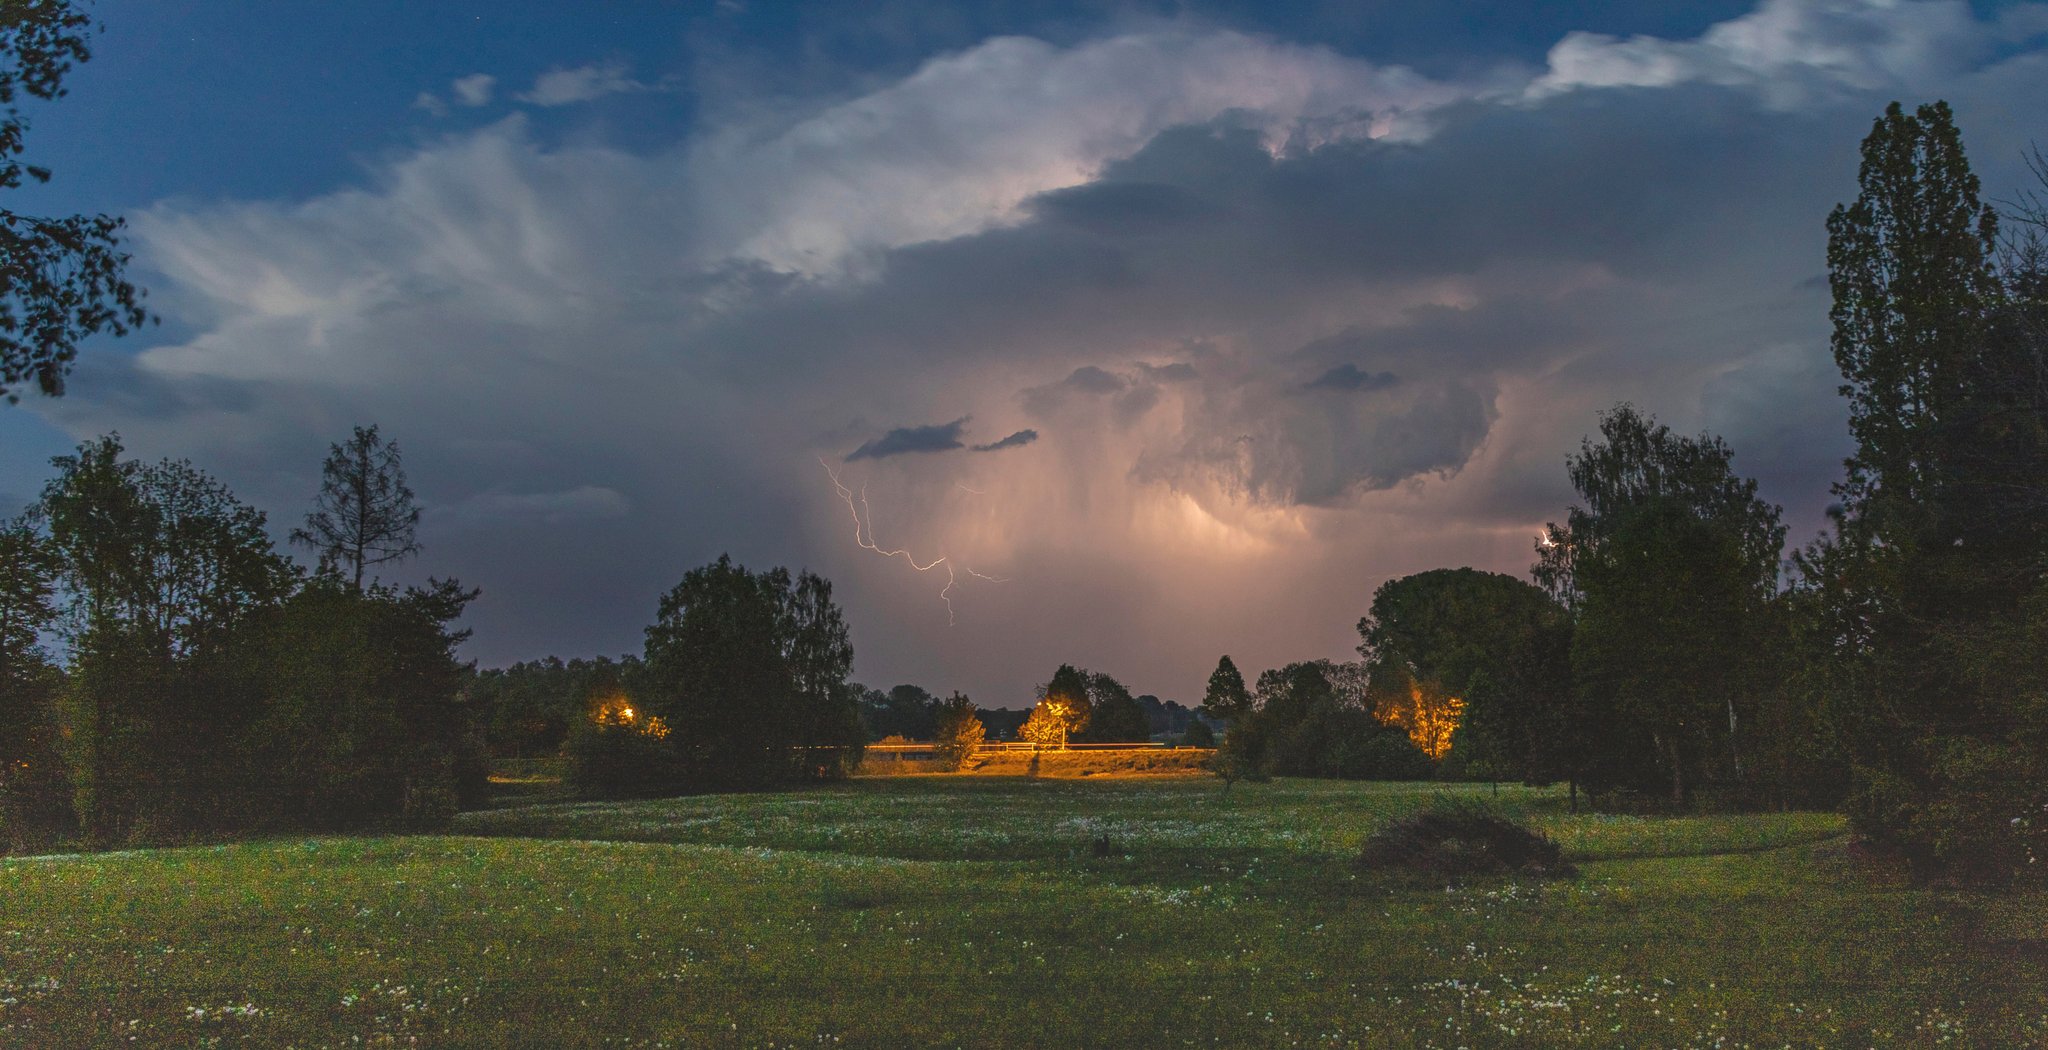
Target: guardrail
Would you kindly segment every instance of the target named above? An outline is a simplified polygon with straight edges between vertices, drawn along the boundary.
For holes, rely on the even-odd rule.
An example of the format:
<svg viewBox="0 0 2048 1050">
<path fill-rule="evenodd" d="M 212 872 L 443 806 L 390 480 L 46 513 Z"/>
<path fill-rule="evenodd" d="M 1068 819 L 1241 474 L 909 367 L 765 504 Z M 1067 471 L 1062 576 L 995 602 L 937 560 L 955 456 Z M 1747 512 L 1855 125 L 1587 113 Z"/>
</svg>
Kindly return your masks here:
<svg viewBox="0 0 2048 1050">
<path fill-rule="evenodd" d="M 1069 743 L 1064 748 L 1017 741 L 993 741 L 980 744 L 976 752 L 1041 751 L 1173 750 L 1203 750 L 1200 748 L 1183 748 L 1159 742 L 1097 743 Z M 901 755 L 928 754 L 934 751 L 938 745 L 929 743 L 882 744 L 866 745 L 867 754 L 892 754 Z"/>
</svg>

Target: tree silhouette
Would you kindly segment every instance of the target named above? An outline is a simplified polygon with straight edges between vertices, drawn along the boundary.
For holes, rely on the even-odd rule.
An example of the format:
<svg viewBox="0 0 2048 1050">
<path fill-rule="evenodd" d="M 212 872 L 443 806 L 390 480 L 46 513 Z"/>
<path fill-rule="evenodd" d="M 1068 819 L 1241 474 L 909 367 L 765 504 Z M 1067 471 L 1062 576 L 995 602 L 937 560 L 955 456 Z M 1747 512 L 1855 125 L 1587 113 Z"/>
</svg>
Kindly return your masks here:
<svg viewBox="0 0 2048 1050">
<path fill-rule="evenodd" d="M 1223 655 L 1209 679 L 1202 708 L 1213 718 L 1233 722 L 1252 712 L 1252 698 L 1241 673 L 1228 655 Z"/>
<path fill-rule="evenodd" d="M 292 530 L 290 541 L 317 550 L 323 568 L 348 569 L 355 590 L 362 591 L 365 568 L 402 559 L 420 551 L 415 536 L 420 513 L 405 479 L 397 443 L 382 441 L 377 426 L 355 427 L 349 442 L 332 445 L 323 466 L 322 488 L 304 527 Z"/>
<path fill-rule="evenodd" d="M 104 214 L 51 217 L 28 215 L 0 207 L 0 397 L 18 403 L 21 385 L 31 380 L 45 396 L 60 396 L 80 339 L 105 330 L 121 336 L 149 318 L 139 303 L 143 293 L 123 276 L 129 257 L 118 250 L 122 219 Z M 22 161 L 27 121 L 16 106 L 22 94 L 48 101 L 64 96 L 63 80 L 75 64 L 91 58 L 84 36 L 94 22 L 62 0 L 16 0 L 0 5 L 0 189 L 17 189 L 27 180 L 49 182 L 51 171 Z"/>
</svg>

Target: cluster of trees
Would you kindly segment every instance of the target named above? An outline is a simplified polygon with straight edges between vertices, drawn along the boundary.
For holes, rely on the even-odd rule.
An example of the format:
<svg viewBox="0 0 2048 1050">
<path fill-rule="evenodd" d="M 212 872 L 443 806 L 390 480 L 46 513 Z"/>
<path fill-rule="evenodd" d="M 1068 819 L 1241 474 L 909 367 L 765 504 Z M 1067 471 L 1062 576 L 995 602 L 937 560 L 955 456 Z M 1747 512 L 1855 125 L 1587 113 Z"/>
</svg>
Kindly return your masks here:
<svg viewBox="0 0 2048 1050">
<path fill-rule="evenodd" d="M 92 441 L 54 462 L 58 472 L 26 514 L 0 525 L 0 837 L 18 847 L 75 837 L 92 844 L 157 841 L 194 834 L 273 828 L 340 829 L 392 823 L 433 826 L 482 788 L 485 776 L 461 689 L 467 672 L 452 653 L 463 635 L 449 628 L 475 594 L 448 580 L 401 591 L 362 577 L 384 551 L 411 553 L 415 512 L 392 446 L 360 427 L 349 442 L 334 446 L 324 468 L 322 503 L 302 538 L 319 553 L 322 569 L 309 574 L 272 548 L 264 516 L 187 462 L 128 460 L 116 436 Z M 372 480 L 355 473 L 364 451 L 376 458 Z M 340 542 L 340 531 L 388 545 Z M 390 498 L 359 499 L 368 490 Z"/>
<path fill-rule="evenodd" d="M 492 755 L 502 758 L 550 758 L 562 755 L 573 730 L 611 698 L 635 696 L 644 665 L 638 657 L 628 654 L 616 660 L 608 657 L 562 660 L 554 656 L 516 663 L 506 668 L 477 670 L 467 689 L 482 719 L 481 728 Z"/>
<path fill-rule="evenodd" d="M 1412 717 L 1430 715 L 1409 705 L 1410 722 L 1404 725 L 1393 698 L 1376 697 L 1363 665 L 1322 660 L 1295 663 L 1262 672 L 1249 689 L 1230 656 L 1223 656 L 1209 679 L 1202 710 L 1229 725 L 1216 761 L 1216 770 L 1228 780 L 1276 775 L 1398 780 L 1425 779 L 1436 771 L 1436 761 L 1423 750 L 1427 721 L 1419 738 Z"/>
<path fill-rule="evenodd" d="M 832 600 L 829 581 L 806 571 L 793 576 L 783 567 L 755 573 L 724 557 L 692 571 L 660 600 L 656 622 L 647 628 L 644 658 L 621 679 L 619 694 L 604 697 L 570 735 L 571 779 L 584 791 L 603 794 L 659 794 L 695 790 L 754 788 L 797 781 L 845 777 L 858 763 L 867 737 L 860 720 L 859 688 L 848 680 L 853 653 L 843 615 Z"/>
<path fill-rule="evenodd" d="M 1234 771 L 1344 770 L 1350 760 L 1338 744 L 1365 714 L 1404 725 L 1424 751 L 1450 725 L 1450 758 L 1471 773 L 1567 783 L 1612 801 L 1745 805 L 1845 805 L 1860 834 L 1899 851 L 1919 875 L 2007 879 L 2048 855 L 2048 545 L 2048 210 L 2038 194 L 2018 201 L 2019 233 L 2000 238 L 1998 214 L 1981 202 L 1948 107 L 1938 102 L 1910 114 L 1894 103 L 1864 140 L 1859 196 L 1828 219 L 1834 348 L 1856 443 L 1827 533 L 1787 559 L 1781 512 L 1734 470 L 1732 449 L 1715 435 L 1681 436 L 1627 404 L 1610 411 L 1567 464 L 1581 502 L 1540 538 L 1532 582 L 1468 569 L 1430 571 L 1384 584 L 1360 625 L 1365 699 L 1347 699 L 1340 675 L 1299 665 L 1263 675 L 1252 692 L 1226 663 L 1212 680 L 1208 709 L 1233 721 L 1224 757 Z"/>
<path fill-rule="evenodd" d="M 1020 739 L 1048 747 L 1064 747 L 1070 743 L 1148 743 L 1153 730 L 1147 707 L 1113 676 L 1062 664 L 1038 693 L 1037 702 L 1017 732 Z"/>
<path fill-rule="evenodd" d="M 1990 875 L 2028 868 L 2048 847 L 2048 595 L 2048 214 L 2038 197 L 2019 202 L 2020 234 L 2001 243 L 1996 212 L 1981 202 L 1948 107 L 1940 102 L 1909 115 L 1894 103 L 1864 143 L 1860 197 L 1829 217 L 1835 357 L 1844 377 L 1856 450 L 1836 491 L 1841 503 L 1834 534 L 1800 552 L 1799 683 L 1849 767 L 1849 814 L 1865 835 L 1901 848 L 1918 870 Z"/>
</svg>

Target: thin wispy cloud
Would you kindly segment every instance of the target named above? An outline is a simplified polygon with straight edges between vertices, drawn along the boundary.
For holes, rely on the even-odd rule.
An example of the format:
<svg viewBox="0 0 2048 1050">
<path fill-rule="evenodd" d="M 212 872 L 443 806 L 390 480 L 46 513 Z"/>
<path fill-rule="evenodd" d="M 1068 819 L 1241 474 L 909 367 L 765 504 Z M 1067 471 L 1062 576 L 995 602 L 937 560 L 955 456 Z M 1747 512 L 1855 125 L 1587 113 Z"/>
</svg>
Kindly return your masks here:
<svg viewBox="0 0 2048 1050">
<path fill-rule="evenodd" d="M 515 96 L 520 101 L 543 107 L 553 107 L 589 102 L 610 95 L 657 90 L 657 85 L 640 82 L 631 77 L 627 66 L 623 62 L 610 61 L 574 67 L 557 67 L 540 74 L 528 90 Z"/>
</svg>

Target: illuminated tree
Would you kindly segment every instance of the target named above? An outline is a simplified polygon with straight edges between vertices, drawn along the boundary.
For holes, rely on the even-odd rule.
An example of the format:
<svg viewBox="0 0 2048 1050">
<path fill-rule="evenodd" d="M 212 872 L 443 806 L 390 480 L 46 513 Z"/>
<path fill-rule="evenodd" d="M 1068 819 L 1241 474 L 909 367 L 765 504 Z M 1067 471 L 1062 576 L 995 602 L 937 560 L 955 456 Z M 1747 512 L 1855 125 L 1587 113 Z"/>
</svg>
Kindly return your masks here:
<svg viewBox="0 0 2048 1050">
<path fill-rule="evenodd" d="M 1267 774 L 1365 779 L 1412 779 L 1429 775 L 1434 763 L 1411 742 L 1407 730 L 1383 724 L 1365 704 L 1365 696 L 1338 688 L 1351 674 L 1328 660 L 1295 663 L 1261 673 L 1254 690 L 1255 712 L 1234 722 L 1222 748 L 1241 768 Z"/>
<path fill-rule="evenodd" d="M 956 692 L 940 705 L 937 723 L 935 750 L 938 763 L 946 771 L 957 771 L 981 746 L 985 737 L 985 728 L 972 701 L 963 694 Z"/>
<path fill-rule="evenodd" d="M 1420 744 L 1429 752 L 1452 726 L 1462 757 L 1537 783 L 1574 778 L 1583 763 L 1583 735 L 1598 730 L 1572 712 L 1569 658 L 1571 623 L 1565 610 L 1534 585 L 1507 575 L 1465 568 L 1433 570 L 1389 581 L 1375 591 L 1369 613 L 1358 624 L 1369 680 L 1381 686 L 1373 691 L 1376 714 L 1437 709 L 1422 694 L 1460 698 L 1464 708 L 1454 719 L 1426 718 Z M 1405 714 L 1395 720 L 1413 732 L 1419 719 Z"/>
<path fill-rule="evenodd" d="M 1062 663 L 1042 691 L 1041 698 L 1057 698 L 1065 705 L 1071 725 L 1071 732 L 1078 734 L 1087 727 L 1093 714 L 1089 672 Z"/>
<path fill-rule="evenodd" d="M 1076 706 L 1066 696 L 1049 695 L 1035 706 L 1030 715 L 1019 730 L 1019 735 L 1023 740 L 1045 747 L 1064 749 L 1070 736 L 1080 724 Z"/>
</svg>

